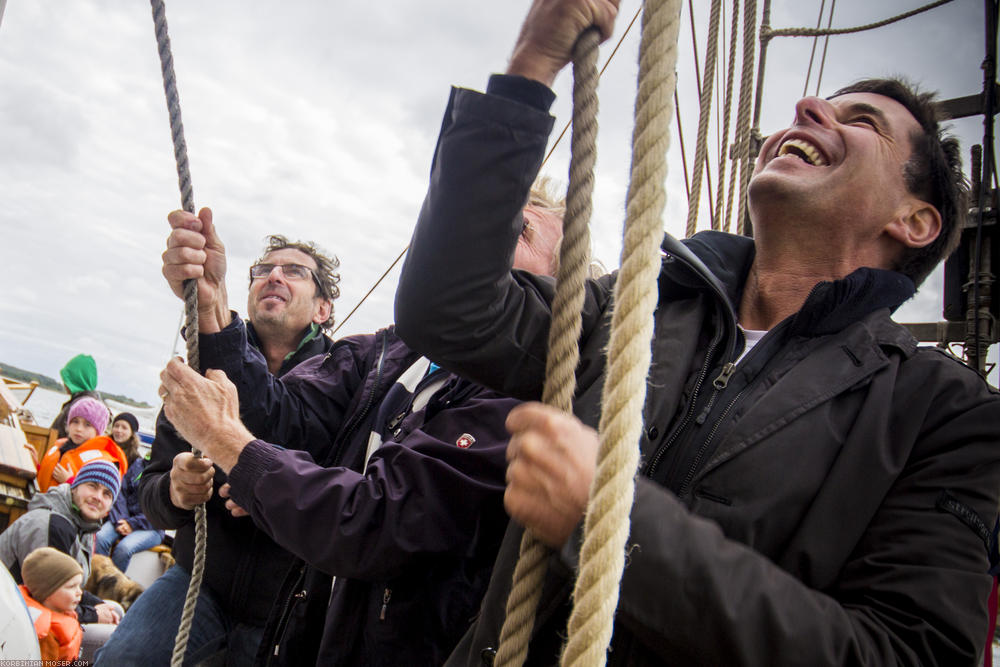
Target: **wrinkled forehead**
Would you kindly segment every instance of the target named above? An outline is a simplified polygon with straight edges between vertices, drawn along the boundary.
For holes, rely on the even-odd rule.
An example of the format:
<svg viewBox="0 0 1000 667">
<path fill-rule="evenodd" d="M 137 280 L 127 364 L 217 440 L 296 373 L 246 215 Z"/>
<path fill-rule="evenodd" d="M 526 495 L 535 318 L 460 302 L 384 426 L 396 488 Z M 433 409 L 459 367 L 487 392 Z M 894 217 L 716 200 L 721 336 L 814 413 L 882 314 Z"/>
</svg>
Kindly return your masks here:
<svg viewBox="0 0 1000 667">
<path fill-rule="evenodd" d="M 300 250 L 293 248 L 285 248 L 272 251 L 264 255 L 261 261 L 265 263 L 280 264 L 300 264 L 308 267 L 313 270 L 317 270 L 317 265 L 314 259 L 308 254 Z"/>
</svg>

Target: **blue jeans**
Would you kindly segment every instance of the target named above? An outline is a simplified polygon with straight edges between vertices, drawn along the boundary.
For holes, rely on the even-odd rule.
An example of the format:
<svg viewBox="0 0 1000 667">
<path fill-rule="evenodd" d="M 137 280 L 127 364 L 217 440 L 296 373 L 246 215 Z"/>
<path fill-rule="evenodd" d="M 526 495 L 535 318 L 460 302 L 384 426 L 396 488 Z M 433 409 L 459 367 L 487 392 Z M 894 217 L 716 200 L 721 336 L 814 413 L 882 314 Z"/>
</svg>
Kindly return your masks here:
<svg viewBox="0 0 1000 667">
<path fill-rule="evenodd" d="M 157 531 L 149 530 L 137 530 L 123 537 L 117 532 L 114 525 L 110 522 L 105 522 L 98 531 L 96 537 L 96 553 L 104 555 L 110 555 L 115 566 L 124 573 L 133 554 L 157 546 L 162 540 L 160 535 Z"/>
<path fill-rule="evenodd" d="M 114 667 L 121 665 L 169 665 L 190 578 L 190 574 L 179 565 L 174 565 L 141 594 L 96 656 L 95 665 Z M 223 664 L 238 667 L 252 664 L 263 634 L 263 628 L 234 622 L 228 616 L 213 594 L 203 587 L 198 597 L 183 665 L 195 665 L 211 659 L 211 664 Z"/>
</svg>

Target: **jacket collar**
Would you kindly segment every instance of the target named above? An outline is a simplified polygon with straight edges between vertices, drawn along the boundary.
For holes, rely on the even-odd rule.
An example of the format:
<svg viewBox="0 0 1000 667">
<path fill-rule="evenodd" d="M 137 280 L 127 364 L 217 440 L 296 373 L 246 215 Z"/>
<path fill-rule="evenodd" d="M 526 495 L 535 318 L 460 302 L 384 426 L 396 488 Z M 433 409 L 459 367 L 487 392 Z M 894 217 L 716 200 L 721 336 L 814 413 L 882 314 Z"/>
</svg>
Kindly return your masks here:
<svg viewBox="0 0 1000 667">
<path fill-rule="evenodd" d="M 330 337 L 325 335 L 319 325 L 311 324 L 309 328 L 305 329 L 302 337 L 296 349 L 285 357 L 278 372 L 278 376 L 283 375 L 306 359 L 328 351 L 334 342 Z M 259 338 L 252 323 L 247 318 L 245 322 L 248 343 L 258 350 L 261 350 Z"/>
<path fill-rule="evenodd" d="M 791 319 L 790 333 L 804 335 L 824 335 L 836 332 L 878 310 L 886 308 L 893 312 L 916 292 L 915 287 L 911 279 L 895 271 L 862 267 L 840 280 L 819 283 L 812 289 L 803 306 Z M 755 253 L 754 241 L 747 237 L 714 231 L 703 231 L 682 242 L 712 274 L 725 293 L 729 308 L 735 314 Z M 663 271 L 679 282 L 693 287 L 692 278 L 704 284 L 705 278 L 700 275 L 696 278 L 693 274 L 697 269 L 688 265 L 688 271 L 678 271 L 665 264 Z M 669 245 L 665 239 L 664 248 Z"/>
</svg>

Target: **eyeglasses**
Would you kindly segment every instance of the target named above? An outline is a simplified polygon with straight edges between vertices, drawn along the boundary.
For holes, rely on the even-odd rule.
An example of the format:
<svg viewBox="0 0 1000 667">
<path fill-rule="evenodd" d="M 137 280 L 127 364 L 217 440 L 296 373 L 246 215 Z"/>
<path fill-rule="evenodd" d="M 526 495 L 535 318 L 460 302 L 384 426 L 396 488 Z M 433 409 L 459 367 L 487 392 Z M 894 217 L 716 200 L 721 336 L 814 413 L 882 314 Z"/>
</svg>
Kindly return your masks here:
<svg viewBox="0 0 1000 667">
<path fill-rule="evenodd" d="M 303 280 L 307 279 L 311 276 L 319 284 L 318 278 L 312 269 L 304 265 L 292 263 L 284 264 L 260 263 L 250 266 L 250 281 L 268 277 L 275 268 L 279 268 L 282 275 L 286 278 L 292 280 Z"/>
</svg>

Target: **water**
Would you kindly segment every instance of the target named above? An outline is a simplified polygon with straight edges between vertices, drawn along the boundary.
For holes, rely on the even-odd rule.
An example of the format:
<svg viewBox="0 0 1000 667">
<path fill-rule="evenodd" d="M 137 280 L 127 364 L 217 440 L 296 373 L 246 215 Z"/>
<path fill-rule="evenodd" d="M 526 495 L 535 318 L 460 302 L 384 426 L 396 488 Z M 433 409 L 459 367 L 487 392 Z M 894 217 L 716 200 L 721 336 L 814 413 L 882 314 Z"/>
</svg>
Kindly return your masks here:
<svg viewBox="0 0 1000 667">
<path fill-rule="evenodd" d="M 25 403 L 24 398 L 27 394 L 27 390 L 12 390 L 15 396 L 34 417 L 35 423 L 44 427 L 48 427 L 58 414 L 62 405 L 68 398 L 67 394 L 37 387 Z M 135 415 L 139 422 L 140 431 L 152 434 L 155 429 L 155 418 L 160 406 L 148 408 L 138 408 L 126 405 L 106 398 L 105 402 L 115 415 L 121 412 L 129 412 Z"/>
</svg>

